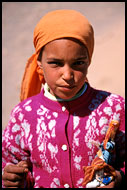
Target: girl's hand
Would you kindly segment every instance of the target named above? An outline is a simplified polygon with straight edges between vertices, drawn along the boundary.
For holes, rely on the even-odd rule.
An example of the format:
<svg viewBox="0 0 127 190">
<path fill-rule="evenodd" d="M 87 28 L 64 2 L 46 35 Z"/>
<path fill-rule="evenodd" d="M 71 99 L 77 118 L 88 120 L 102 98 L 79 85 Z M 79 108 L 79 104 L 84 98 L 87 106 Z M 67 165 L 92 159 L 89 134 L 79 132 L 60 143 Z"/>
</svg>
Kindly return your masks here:
<svg viewBox="0 0 127 190">
<path fill-rule="evenodd" d="M 116 175 L 115 180 L 110 183 L 107 185 L 100 187 L 96 187 L 99 188 L 111 188 L 120 187 L 122 179 L 122 177 L 119 171 L 116 170 Z"/>
<path fill-rule="evenodd" d="M 6 166 L 5 165 L 4 171 L 2 177 L 3 183 L 6 189 L 7 188 L 24 188 L 25 184 L 26 174 L 27 176 L 28 170 L 28 165 L 26 161 L 20 161 L 19 163 L 15 165 L 16 164 L 10 164 Z"/>
</svg>

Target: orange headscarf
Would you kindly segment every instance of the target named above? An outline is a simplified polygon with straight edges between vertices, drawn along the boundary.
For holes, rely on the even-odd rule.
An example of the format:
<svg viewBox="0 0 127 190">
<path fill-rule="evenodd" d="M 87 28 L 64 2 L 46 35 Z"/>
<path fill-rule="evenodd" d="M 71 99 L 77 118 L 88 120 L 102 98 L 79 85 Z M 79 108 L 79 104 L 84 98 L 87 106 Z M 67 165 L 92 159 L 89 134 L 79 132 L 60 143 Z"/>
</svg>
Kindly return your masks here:
<svg viewBox="0 0 127 190">
<path fill-rule="evenodd" d="M 94 45 L 94 34 L 93 29 L 91 25 L 87 19 L 80 13 L 74 10 L 67 10 L 61 9 L 63 10 L 56 10 L 48 13 L 43 17 L 42 18 L 36 26 L 34 32 L 34 42 L 35 52 L 28 60 L 25 70 L 21 86 L 21 90 L 20 99 L 21 101 L 36 94 L 40 92 L 42 84 L 43 83 L 44 85 L 45 81 L 43 75 L 43 71 L 41 70 L 37 64 L 37 59 L 42 48 L 44 46 L 48 43 L 54 40 L 67 37 L 74 38 L 82 42 L 87 48 L 89 56 L 89 60 L 91 61 Z"/>
</svg>

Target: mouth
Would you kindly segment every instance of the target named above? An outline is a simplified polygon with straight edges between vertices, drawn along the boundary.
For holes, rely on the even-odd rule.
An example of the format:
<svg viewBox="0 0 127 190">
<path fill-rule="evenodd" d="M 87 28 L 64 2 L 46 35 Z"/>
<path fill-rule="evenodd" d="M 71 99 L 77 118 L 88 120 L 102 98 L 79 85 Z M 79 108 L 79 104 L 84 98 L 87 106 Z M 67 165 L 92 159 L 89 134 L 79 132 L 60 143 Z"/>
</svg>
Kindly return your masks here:
<svg viewBox="0 0 127 190">
<path fill-rule="evenodd" d="M 59 86 L 59 89 L 63 91 L 70 91 L 76 87 L 74 86 L 64 85 L 66 86 Z"/>
<path fill-rule="evenodd" d="M 63 85 L 58 87 L 65 88 L 72 89 L 76 86 L 72 85 L 74 86 L 68 85 Z"/>
</svg>

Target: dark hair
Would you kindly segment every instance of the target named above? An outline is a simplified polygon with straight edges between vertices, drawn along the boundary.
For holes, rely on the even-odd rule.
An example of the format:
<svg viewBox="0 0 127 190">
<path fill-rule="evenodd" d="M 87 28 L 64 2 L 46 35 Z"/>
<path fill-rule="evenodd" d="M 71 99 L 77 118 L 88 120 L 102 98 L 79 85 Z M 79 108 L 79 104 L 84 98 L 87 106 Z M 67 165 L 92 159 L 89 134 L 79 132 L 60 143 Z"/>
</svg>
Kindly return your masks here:
<svg viewBox="0 0 127 190">
<path fill-rule="evenodd" d="M 39 55 L 37 59 L 39 61 L 41 61 L 42 56 L 43 46 L 40 51 Z"/>
</svg>

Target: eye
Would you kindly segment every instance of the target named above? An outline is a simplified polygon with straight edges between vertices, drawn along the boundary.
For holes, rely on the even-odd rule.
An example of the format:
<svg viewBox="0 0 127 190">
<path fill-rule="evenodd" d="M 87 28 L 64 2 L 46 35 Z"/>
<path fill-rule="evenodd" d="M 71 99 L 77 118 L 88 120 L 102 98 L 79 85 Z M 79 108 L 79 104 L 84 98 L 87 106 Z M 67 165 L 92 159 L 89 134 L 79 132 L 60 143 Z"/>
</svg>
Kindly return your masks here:
<svg viewBox="0 0 127 190">
<path fill-rule="evenodd" d="M 88 63 L 85 61 L 77 61 L 72 64 L 75 66 L 86 65 L 86 67 Z"/>
<path fill-rule="evenodd" d="M 50 65 L 57 66 L 61 66 L 64 65 L 60 62 L 55 61 L 46 62 Z"/>
<path fill-rule="evenodd" d="M 75 65 L 83 65 L 84 63 L 84 61 L 78 61 L 73 64 Z"/>
</svg>

